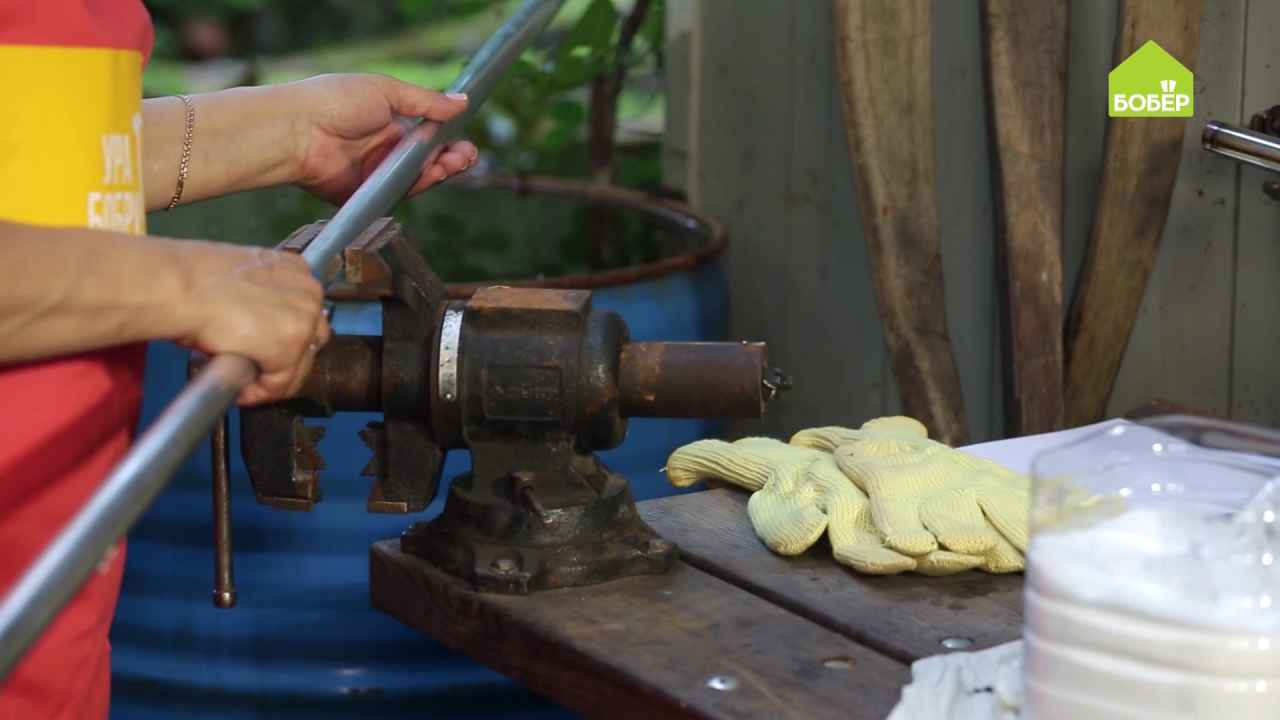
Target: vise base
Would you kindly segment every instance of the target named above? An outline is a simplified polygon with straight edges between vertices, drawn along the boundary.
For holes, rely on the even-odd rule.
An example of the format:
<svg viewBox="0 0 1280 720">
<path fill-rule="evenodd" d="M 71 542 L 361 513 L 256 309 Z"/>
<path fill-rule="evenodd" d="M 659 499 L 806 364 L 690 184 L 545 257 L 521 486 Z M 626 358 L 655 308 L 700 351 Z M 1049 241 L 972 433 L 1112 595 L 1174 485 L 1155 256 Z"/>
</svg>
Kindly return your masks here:
<svg viewBox="0 0 1280 720">
<path fill-rule="evenodd" d="M 525 594 L 533 591 L 594 584 L 619 577 L 667 572 L 678 557 L 675 545 L 659 537 L 639 516 L 625 479 L 602 468 L 600 495 L 584 504 L 553 508 L 538 507 L 531 490 L 516 493 L 528 499 L 513 503 L 493 503 L 472 493 L 472 475 L 460 476 L 452 485 L 443 514 L 431 522 L 415 523 L 401 537 L 401 547 L 407 553 L 421 557 L 446 572 L 463 579 L 478 591 Z"/>
</svg>

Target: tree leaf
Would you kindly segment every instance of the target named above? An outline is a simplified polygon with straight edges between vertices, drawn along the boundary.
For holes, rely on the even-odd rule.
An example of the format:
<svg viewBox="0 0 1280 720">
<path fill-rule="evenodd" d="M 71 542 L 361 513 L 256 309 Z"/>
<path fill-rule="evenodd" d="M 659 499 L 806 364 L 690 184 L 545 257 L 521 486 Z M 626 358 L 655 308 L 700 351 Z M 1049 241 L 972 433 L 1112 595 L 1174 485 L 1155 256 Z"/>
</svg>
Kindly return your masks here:
<svg viewBox="0 0 1280 720">
<path fill-rule="evenodd" d="M 652 0 L 646 16 L 642 24 L 639 35 L 645 40 L 650 52 L 659 53 L 664 46 L 665 34 L 665 0 Z"/>
<path fill-rule="evenodd" d="M 558 125 L 572 130 L 577 128 L 585 119 L 586 111 L 582 104 L 575 100 L 564 98 L 555 102 L 549 109 L 549 115 Z"/>
<path fill-rule="evenodd" d="M 599 72 L 603 64 L 602 60 L 585 56 L 580 54 L 570 54 L 558 60 L 554 71 L 547 79 L 546 91 L 551 94 L 557 94 L 578 88 L 590 82 Z"/>
<path fill-rule="evenodd" d="M 561 125 L 556 127 L 550 131 L 542 141 L 543 150 L 550 152 L 558 151 L 572 140 L 572 136 L 571 131 L 567 130 L 565 126 Z"/>
<path fill-rule="evenodd" d="M 576 24 L 568 32 L 557 54 L 557 62 L 573 54 L 576 48 L 583 47 L 589 48 L 592 55 L 603 55 L 610 46 L 618 23 L 618 14 L 611 0 L 593 0 Z"/>
</svg>

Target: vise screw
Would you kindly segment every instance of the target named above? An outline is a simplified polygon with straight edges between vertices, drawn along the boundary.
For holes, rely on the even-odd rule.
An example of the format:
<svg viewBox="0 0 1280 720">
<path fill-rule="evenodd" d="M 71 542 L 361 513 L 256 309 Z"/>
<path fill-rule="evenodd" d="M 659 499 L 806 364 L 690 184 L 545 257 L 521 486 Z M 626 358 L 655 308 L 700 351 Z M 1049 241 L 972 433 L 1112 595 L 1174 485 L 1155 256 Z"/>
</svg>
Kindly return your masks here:
<svg viewBox="0 0 1280 720">
<path fill-rule="evenodd" d="M 760 416 L 776 393 L 790 386 L 784 375 L 768 366 L 765 344 L 631 342 L 625 322 L 616 313 L 594 309 L 590 291 L 494 286 L 478 290 L 468 301 L 454 301 L 397 224 L 383 217 L 345 248 L 342 274 L 331 280 L 327 294 L 331 300 L 379 301 L 383 320 L 383 336 L 335 335 L 320 352 L 300 394 L 288 402 L 241 410 L 241 451 L 257 501 L 277 508 L 306 511 L 321 500 L 320 472 L 325 465 L 315 445 L 324 429 L 306 426 L 303 419 L 350 411 L 380 411 L 383 416 L 360 433 L 374 455 L 362 474 L 372 479 L 366 510 L 379 513 L 419 513 L 435 498 L 447 450 L 470 449 L 472 470 L 453 481 L 442 513 L 432 521 L 415 523 L 401 535 L 401 548 L 485 592 L 520 593 L 597 583 L 624 576 L 665 572 L 673 564 L 677 550 L 640 520 L 626 480 L 610 470 L 592 453 L 622 444 L 630 417 L 717 418 Z M 229 509 L 229 447 L 225 417 L 213 436 L 216 606 L 234 606 Z M 280 248 L 300 253 L 324 223 L 301 227 Z"/>
</svg>

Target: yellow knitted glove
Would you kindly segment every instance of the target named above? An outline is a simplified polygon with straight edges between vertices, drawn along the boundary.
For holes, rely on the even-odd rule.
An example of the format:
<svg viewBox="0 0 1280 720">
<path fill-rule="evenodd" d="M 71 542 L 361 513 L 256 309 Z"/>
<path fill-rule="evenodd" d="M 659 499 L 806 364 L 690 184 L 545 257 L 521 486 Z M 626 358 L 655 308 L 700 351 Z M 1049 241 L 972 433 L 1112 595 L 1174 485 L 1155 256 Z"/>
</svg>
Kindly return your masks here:
<svg viewBox="0 0 1280 720">
<path fill-rule="evenodd" d="M 909 555 L 921 555 L 943 547 L 955 552 L 983 557 L 981 568 L 990 572 L 1011 572 L 1023 569 L 1027 538 L 1029 480 L 990 461 L 979 459 L 925 438 L 866 438 L 837 447 L 833 456 L 838 467 L 869 496 L 874 523 L 883 535 L 887 546 Z"/>
<path fill-rule="evenodd" d="M 750 496 L 748 513 L 756 533 L 770 549 L 782 555 L 797 555 L 804 552 L 826 532 L 837 561 L 863 573 L 879 575 L 894 574 L 913 569 L 917 566 L 916 560 L 886 548 L 872 521 L 866 496 L 843 475 L 829 455 L 805 464 L 789 464 L 776 467 L 764 487 Z"/>
<path fill-rule="evenodd" d="M 665 469 L 670 482 L 677 487 L 686 487 L 704 479 L 719 479 L 753 492 L 762 488 L 775 468 L 791 464 L 806 464 L 824 455 L 820 451 L 786 444 L 769 437 L 748 437 L 730 443 L 712 439 L 696 441 L 677 449 L 669 458 Z"/>
<path fill-rule="evenodd" d="M 913 558 L 886 548 L 873 523 L 867 496 L 842 473 L 829 453 L 785 443 L 771 438 L 755 437 L 728 443 L 717 440 L 703 440 L 681 447 L 670 456 L 666 470 L 670 482 L 682 488 L 703 479 L 720 479 L 753 492 L 747 510 L 757 535 L 773 551 L 785 556 L 803 553 L 827 532 L 836 560 L 862 573 L 882 575 L 912 570 L 923 574 L 938 575 L 960 572 L 981 565 L 983 558 L 936 549 Z"/>
<path fill-rule="evenodd" d="M 782 555 L 795 555 L 804 552 L 826 532 L 836 561 L 864 574 L 883 575 L 912 571 L 928 575 L 952 574 L 976 567 L 982 563 L 982 557 L 936 549 L 918 557 L 911 557 L 885 547 L 883 538 L 874 525 L 867 496 L 841 472 L 830 456 L 825 455 L 807 464 L 790 464 L 776 468 L 763 488 L 752 495 L 748 503 L 748 512 L 756 533 L 769 548 Z"/>
<path fill-rule="evenodd" d="M 880 438 L 898 438 L 912 440 L 927 440 L 927 429 L 923 424 L 912 418 L 904 416 L 891 416 L 872 419 L 866 422 L 858 429 L 835 426 L 812 428 L 799 431 L 790 440 L 790 444 L 833 452 L 839 446 L 855 443 L 865 439 Z"/>
</svg>

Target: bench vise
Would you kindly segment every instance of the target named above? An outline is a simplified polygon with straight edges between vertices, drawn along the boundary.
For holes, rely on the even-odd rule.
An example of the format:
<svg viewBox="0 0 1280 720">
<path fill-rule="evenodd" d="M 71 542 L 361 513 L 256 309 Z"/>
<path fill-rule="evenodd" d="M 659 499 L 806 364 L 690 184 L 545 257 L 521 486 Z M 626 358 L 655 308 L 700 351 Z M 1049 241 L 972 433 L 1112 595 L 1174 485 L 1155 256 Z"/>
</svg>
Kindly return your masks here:
<svg viewBox="0 0 1280 720">
<path fill-rule="evenodd" d="M 790 385 L 768 362 L 764 343 L 688 343 L 632 342 L 619 315 L 593 308 L 590 291 L 488 286 L 464 301 L 453 300 L 396 223 L 384 217 L 347 247 L 327 287 L 331 301 L 379 301 L 384 325 L 382 336 L 335 335 L 319 353 L 301 392 L 292 401 L 241 410 L 241 452 L 258 502 L 288 510 L 310 510 L 321 498 L 320 472 L 325 466 L 316 446 L 324 428 L 308 427 L 303 420 L 347 411 L 382 412 L 383 418 L 360 432 L 373 457 L 362 473 L 372 479 L 366 510 L 379 513 L 422 512 L 436 495 L 447 450 L 466 448 L 471 451 L 472 470 L 453 481 L 442 513 L 431 521 L 414 523 L 401 537 L 402 549 L 467 582 L 476 591 L 518 593 L 591 584 L 625 576 L 665 572 L 675 560 L 677 550 L 639 519 L 627 482 L 592 454 L 622 444 L 630 417 L 719 418 L 760 416 L 773 396 Z M 231 564 L 228 443 L 225 417 L 213 437 L 215 555 L 215 605 L 229 608 L 235 601 Z M 300 253 L 323 225 L 316 223 L 297 230 L 279 248 Z"/>
</svg>

